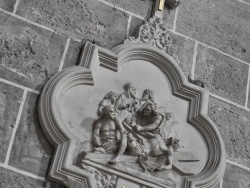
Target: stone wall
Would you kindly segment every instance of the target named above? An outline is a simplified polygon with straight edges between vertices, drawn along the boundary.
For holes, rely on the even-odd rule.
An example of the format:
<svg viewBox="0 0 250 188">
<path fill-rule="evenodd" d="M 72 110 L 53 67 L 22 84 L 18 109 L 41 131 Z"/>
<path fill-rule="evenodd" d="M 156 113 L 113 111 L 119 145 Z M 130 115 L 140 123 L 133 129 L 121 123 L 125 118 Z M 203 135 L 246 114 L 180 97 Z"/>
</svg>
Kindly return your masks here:
<svg viewBox="0 0 250 188">
<path fill-rule="evenodd" d="M 60 188 L 64 187 L 46 181 L 46 173 L 53 153 L 53 149 L 44 136 L 37 118 L 37 103 L 40 92 L 49 78 L 62 69 L 76 64 L 79 53 L 86 40 L 92 41 L 101 46 L 109 49 L 121 43 L 128 35 L 132 35 L 144 19 L 149 17 L 153 1 L 149 0 L 0 0 L 0 141 L 1 145 L 0 160 L 0 187 L 9 188 L 17 187 L 28 188 L 32 187 L 39 188 Z M 208 114 L 218 127 L 224 140 L 227 153 L 227 166 L 224 178 L 217 187 L 230 188 L 250 188 L 250 97 L 249 93 L 250 71 L 249 67 L 250 61 L 250 0 L 183 0 L 177 9 L 172 11 L 166 10 L 164 16 L 164 21 L 173 39 L 173 51 L 180 61 L 182 70 L 190 79 L 200 83 L 211 92 L 208 110 Z"/>
</svg>

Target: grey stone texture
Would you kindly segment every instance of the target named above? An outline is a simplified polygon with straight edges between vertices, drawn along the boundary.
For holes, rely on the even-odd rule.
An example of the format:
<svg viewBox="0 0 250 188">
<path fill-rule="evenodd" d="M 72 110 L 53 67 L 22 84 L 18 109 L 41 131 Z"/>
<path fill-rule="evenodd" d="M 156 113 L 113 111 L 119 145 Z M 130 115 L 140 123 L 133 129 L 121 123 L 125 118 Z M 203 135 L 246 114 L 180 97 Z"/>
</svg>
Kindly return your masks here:
<svg viewBox="0 0 250 188">
<path fill-rule="evenodd" d="M 153 4 L 153 1 L 151 0 L 105 0 L 105 1 L 110 3 L 113 4 L 113 5 L 123 9 L 123 10 L 131 12 L 144 18 L 146 18 L 150 17 L 151 12 Z"/>
<path fill-rule="evenodd" d="M 213 188 L 220 188 L 220 183 L 219 183 Z"/>
<path fill-rule="evenodd" d="M 189 0 L 187 1 L 182 1 L 179 7 L 177 23 L 177 31 L 190 37 L 198 40 L 214 47 L 222 51 L 232 55 L 236 57 L 249 63 L 250 61 L 250 15 L 250 8 L 245 4 L 239 1 L 235 0 L 218 0 L 214 1 L 202 0 Z"/>
<path fill-rule="evenodd" d="M 79 42 L 72 40 L 71 39 L 70 44 L 68 50 L 65 57 L 63 68 L 65 68 L 77 65 L 79 56 L 80 56 L 80 53 L 83 48 L 85 44 L 86 43 Z"/>
<path fill-rule="evenodd" d="M 250 186 L 250 181 L 249 176 L 250 178 L 250 172 L 237 166 L 227 163 L 226 169 L 223 182 L 223 188 L 249 188 Z"/>
<path fill-rule="evenodd" d="M 13 12 L 15 3 L 16 3 L 16 0 L 0 0 L 0 8 L 1 8 L 10 12 Z"/>
<path fill-rule="evenodd" d="M 20 106 L 22 99 L 23 90 L 10 85 L 6 84 L 0 82 L 0 146 L 1 144 L 0 151 L 0 162 L 4 163 L 10 140 L 12 133 L 12 132 L 16 122 L 17 116 Z"/>
<path fill-rule="evenodd" d="M 50 188 L 67 188 L 65 186 L 53 183 L 51 183 Z"/>
<path fill-rule="evenodd" d="M 175 16 L 175 10 L 169 10 L 166 8 L 165 8 L 163 17 L 163 21 L 165 25 L 165 27 L 169 29 L 173 29 L 174 22 Z M 133 16 L 132 17 L 129 28 L 129 36 L 134 36 L 140 27 L 143 21 L 143 20 L 137 17 Z"/>
<path fill-rule="evenodd" d="M 245 2 L 250 4 L 250 0 L 242 0 Z"/>
<path fill-rule="evenodd" d="M 13 145 L 10 156 L 9 165 L 13 166 L 19 169 L 41 176 L 45 176 L 48 166 L 53 150 L 52 146 L 49 143 L 45 137 L 39 124 L 38 119 L 37 107 L 38 103 L 38 95 L 32 93 L 28 93 L 27 96 L 22 114 Z"/>
<path fill-rule="evenodd" d="M 170 32 L 172 39 L 172 47 L 170 50 L 170 54 L 171 54 L 177 58 L 177 62 L 184 73 L 187 77 L 191 72 L 193 62 L 194 50 L 195 43 L 191 40 L 187 39 L 183 37 Z"/>
<path fill-rule="evenodd" d="M 132 16 L 131 23 L 130 21 L 129 31 L 128 35 L 131 36 L 136 36 L 138 31 L 139 31 L 140 26 L 143 24 L 143 20 L 139 18 Z"/>
<path fill-rule="evenodd" d="M 66 38 L 50 31 L 45 30 L 13 17 L 0 11 L 0 44 L 1 48 L 0 53 L 0 77 L 13 82 L 32 88 L 37 89 L 41 89 L 44 84 L 48 81 L 48 79 L 58 71 L 59 66 L 65 46 L 66 42 Z"/>
<path fill-rule="evenodd" d="M 15 172 L 5 169 L 0 167 L 0 187 L 3 188 L 44 188 L 46 187 L 46 183 L 40 180 L 35 179 L 30 177 L 25 176 Z"/>
<path fill-rule="evenodd" d="M 250 112 L 212 97 L 210 97 L 208 111 L 208 115 L 218 127 L 224 141 L 227 154 L 227 158 L 233 161 L 240 163 L 244 165 L 246 162 L 250 163 Z"/>
<path fill-rule="evenodd" d="M 179 65 L 187 77 L 191 72 L 191 71 L 193 60 L 194 50 L 195 42 L 173 33 L 174 32 L 167 31 L 169 32 L 171 37 L 172 37 L 172 45 L 169 51 L 169 54 L 176 57 L 178 65 Z M 137 18 L 132 18 L 129 34 L 131 36 L 135 35 L 143 21 Z"/>
<path fill-rule="evenodd" d="M 249 109 L 250 107 L 250 82 L 249 84 L 249 91 L 248 100 L 248 104 L 247 105 Z"/>
<path fill-rule="evenodd" d="M 73 0 L 69 1 L 61 0 L 48 1 L 34 0 L 22 0 L 19 5 L 18 9 L 17 14 L 33 21 L 50 27 L 62 33 L 75 38 L 82 40 L 88 39 L 103 47 L 111 48 L 123 42 L 126 37 L 127 32 L 128 18 L 129 16 L 125 13 L 121 11 L 98 1 L 88 0 Z"/>
<path fill-rule="evenodd" d="M 163 14 L 163 18 L 164 22 L 166 25 L 168 29 L 173 29 L 174 25 L 175 16 L 176 12 L 176 9 L 171 10 L 165 7 Z"/>
<path fill-rule="evenodd" d="M 248 66 L 231 58 L 217 52 L 211 49 L 206 48 L 201 45 L 198 45 L 197 57 L 196 62 L 195 72 L 195 76 L 203 82 L 206 89 L 213 93 L 217 95 L 228 99 L 239 104 L 244 105 L 246 98 L 246 90 L 248 75 Z"/>
</svg>

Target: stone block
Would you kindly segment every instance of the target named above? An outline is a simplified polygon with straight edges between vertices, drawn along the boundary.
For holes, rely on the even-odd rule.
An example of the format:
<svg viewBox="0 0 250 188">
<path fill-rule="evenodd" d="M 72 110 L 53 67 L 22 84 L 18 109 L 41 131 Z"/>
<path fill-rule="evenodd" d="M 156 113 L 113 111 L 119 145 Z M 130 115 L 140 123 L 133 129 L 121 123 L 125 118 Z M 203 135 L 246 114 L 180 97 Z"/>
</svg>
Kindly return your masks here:
<svg viewBox="0 0 250 188">
<path fill-rule="evenodd" d="M 193 62 L 194 50 L 195 43 L 192 41 L 183 37 L 170 32 L 172 39 L 172 46 L 170 50 L 170 54 L 175 57 L 176 57 L 177 61 L 178 64 L 186 76 L 188 77 L 188 76 L 191 72 Z"/>
<path fill-rule="evenodd" d="M 44 84 L 48 81 L 48 79 L 58 71 L 59 66 L 65 46 L 66 42 L 66 38 L 62 36 L 52 32 L 33 25 L 21 20 L 4 13 L 0 11 L 0 44 L 1 48 L 0 55 L 0 77 L 5 79 L 28 87 L 37 89 L 41 89 Z"/>
<path fill-rule="evenodd" d="M 208 115 L 218 127 L 222 137 L 225 143 L 226 152 L 227 154 L 227 158 L 232 161 L 235 161 L 242 164 L 246 163 L 248 160 L 248 164 L 250 164 L 250 112 L 243 109 L 227 103 L 212 97 L 210 97 L 208 111 Z"/>
<path fill-rule="evenodd" d="M 250 172 L 237 166 L 227 163 L 226 169 L 223 181 L 223 188 L 249 188 L 250 186 L 250 182 L 249 178 L 250 176 Z"/>
<path fill-rule="evenodd" d="M 72 40 L 71 39 L 70 44 L 68 50 L 66 54 L 66 55 L 64 63 L 63 68 L 65 68 L 77 65 L 79 56 L 80 56 L 80 53 L 83 47 L 84 47 L 84 43 L 79 42 Z"/>
<path fill-rule="evenodd" d="M 197 57 L 195 70 L 195 74 L 204 84 L 205 88 L 209 90 L 210 92 L 222 97 L 226 98 L 232 101 L 240 104 L 245 106 L 246 95 L 246 91 L 248 75 L 248 65 L 244 64 L 211 49 L 206 48 L 201 45 L 198 45 Z"/>
<path fill-rule="evenodd" d="M 166 8 L 165 7 L 163 18 L 163 23 L 164 23 L 166 28 L 171 29 L 173 29 L 175 15 L 175 11 L 171 11 Z M 129 36 L 134 36 L 142 24 L 143 20 L 137 17 L 133 16 L 132 17 L 130 24 L 129 31 Z"/>
<path fill-rule="evenodd" d="M 37 107 L 38 103 L 38 95 L 32 93 L 28 93 L 22 114 L 13 145 L 10 156 L 9 165 L 13 166 L 19 169 L 41 176 L 45 176 L 48 166 L 53 150 L 52 146 L 48 142 L 43 133 L 38 121 L 38 111 Z"/>
<path fill-rule="evenodd" d="M 5 84 L 0 82 L 0 146 L 1 144 L 0 151 L 0 162 L 4 162 L 8 148 L 13 129 L 15 125 L 16 120 L 22 98 L 23 90 L 10 85 Z"/>
<path fill-rule="evenodd" d="M 105 1 L 110 3 L 126 11 L 132 12 L 133 13 L 144 18 L 148 18 L 150 16 L 153 4 L 153 1 L 151 0 L 105 0 Z"/>
<path fill-rule="evenodd" d="M 249 109 L 250 107 L 250 82 L 249 84 L 249 91 L 248 100 L 248 104 L 247 105 Z"/>
<path fill-rule="evenodd" d="M 0 187 L 3 188 L 44 188 L 46 187 L 46 183 L 40 180 L 35 179 L 30 177 L 28 177 L 24 175 L 11 171 L 4 168 L 0 168 Z"/>
<path fill-rule="evenodd" d="M 1 8 L 10 12 L 13 12 L 15 3 L 16 3 L 16 0 L 0 0 L 0 8 Z"/>
<path fill-rule="evenodd" d="M 165 9 L 163 15 L 163 20 L 166 25 L 167 28 L 169 29 L 173 29 L 175 17 L 176 11 L 175 11 L 176 9 L 171 10 L 165 7 Z"/>
<path fill-rule="evenodd" d="M 186 1 L 182 1 L 179 7 L 178 15 L 177 20 L 177 26 L 176 30 L 181 33 L 195 39 L 212 46 L 222 51 L 232 55 L 238 58 L 247 62 L 250 62 L 250 23 L 249 25 L 250 17 L 250 8 L 246 4 L 236 0 L 226 0 L 228 1 L 220 0 L 213 1 L 203 0 L 190 0 Z"/>
<path fill-rule="evenodd" d="M 53 183 L 51 183 L 50 188 L 67 188 L 65 186 Z"/>
<path fill-rule="evenodd" d="M 23 0 L 19 3 L 17 14 L 33 21 L 53 28 L 62 33 L 76 38 L 80 40 L 85 39 L 93 41 L 97 44 L 103 47 L 111 48 L 123 42 L 126 37 L 127 32 L 128 18 L 128 14 L 107 5 L 103 3 L 98 1 L 88 0 L 69 0 L 71 1 L 59 0 L 48 1 L 42 0 Z"/>
</svg>

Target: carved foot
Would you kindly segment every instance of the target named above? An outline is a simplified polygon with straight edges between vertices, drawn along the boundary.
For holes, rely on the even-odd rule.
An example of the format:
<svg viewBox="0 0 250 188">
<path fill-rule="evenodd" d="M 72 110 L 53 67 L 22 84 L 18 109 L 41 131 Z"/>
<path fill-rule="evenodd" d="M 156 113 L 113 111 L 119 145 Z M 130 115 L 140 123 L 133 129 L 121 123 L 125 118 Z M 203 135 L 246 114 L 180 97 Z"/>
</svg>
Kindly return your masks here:
<svg viewBox="0 0 250 188">
<path fill-rule="evenodd" d="M 106 153 L 106 150 L 104 148 L 100 147 L 96 148 L 95 147 L 93 152 L 96 153 Z"/>
<path fill-rule="evenodd" d="M 170 165 L 166 165 L 161 167 L 156 170 L 160 172 L 164 171 L 168 171 L 172 169 L 172 164 L 168 164 Z"/>
<path fill-rule="evenodd" d="M 117 157 L 114 158 L 109 161 L 109 164 L 117 164 L 115 163 L 119 162 L 119 158 Z"/>
</svg>

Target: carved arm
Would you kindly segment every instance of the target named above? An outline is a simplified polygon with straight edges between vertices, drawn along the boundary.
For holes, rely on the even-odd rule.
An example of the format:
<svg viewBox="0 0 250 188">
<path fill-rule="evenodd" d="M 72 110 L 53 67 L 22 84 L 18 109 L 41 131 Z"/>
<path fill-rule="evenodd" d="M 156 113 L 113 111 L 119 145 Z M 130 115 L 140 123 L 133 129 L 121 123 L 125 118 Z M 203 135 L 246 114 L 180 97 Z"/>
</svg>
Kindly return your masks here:
<svg viewBox="0 0 250 188">
<path fill-rule="evenodd" d="M 94 125 L 94 128 L 92 140 L 94 145 L 99 147 L 103 145 L 102 144 L 100 137 L 100 132 L 101 124 L 102 123 L 98 122 Z"/>
</svg>

